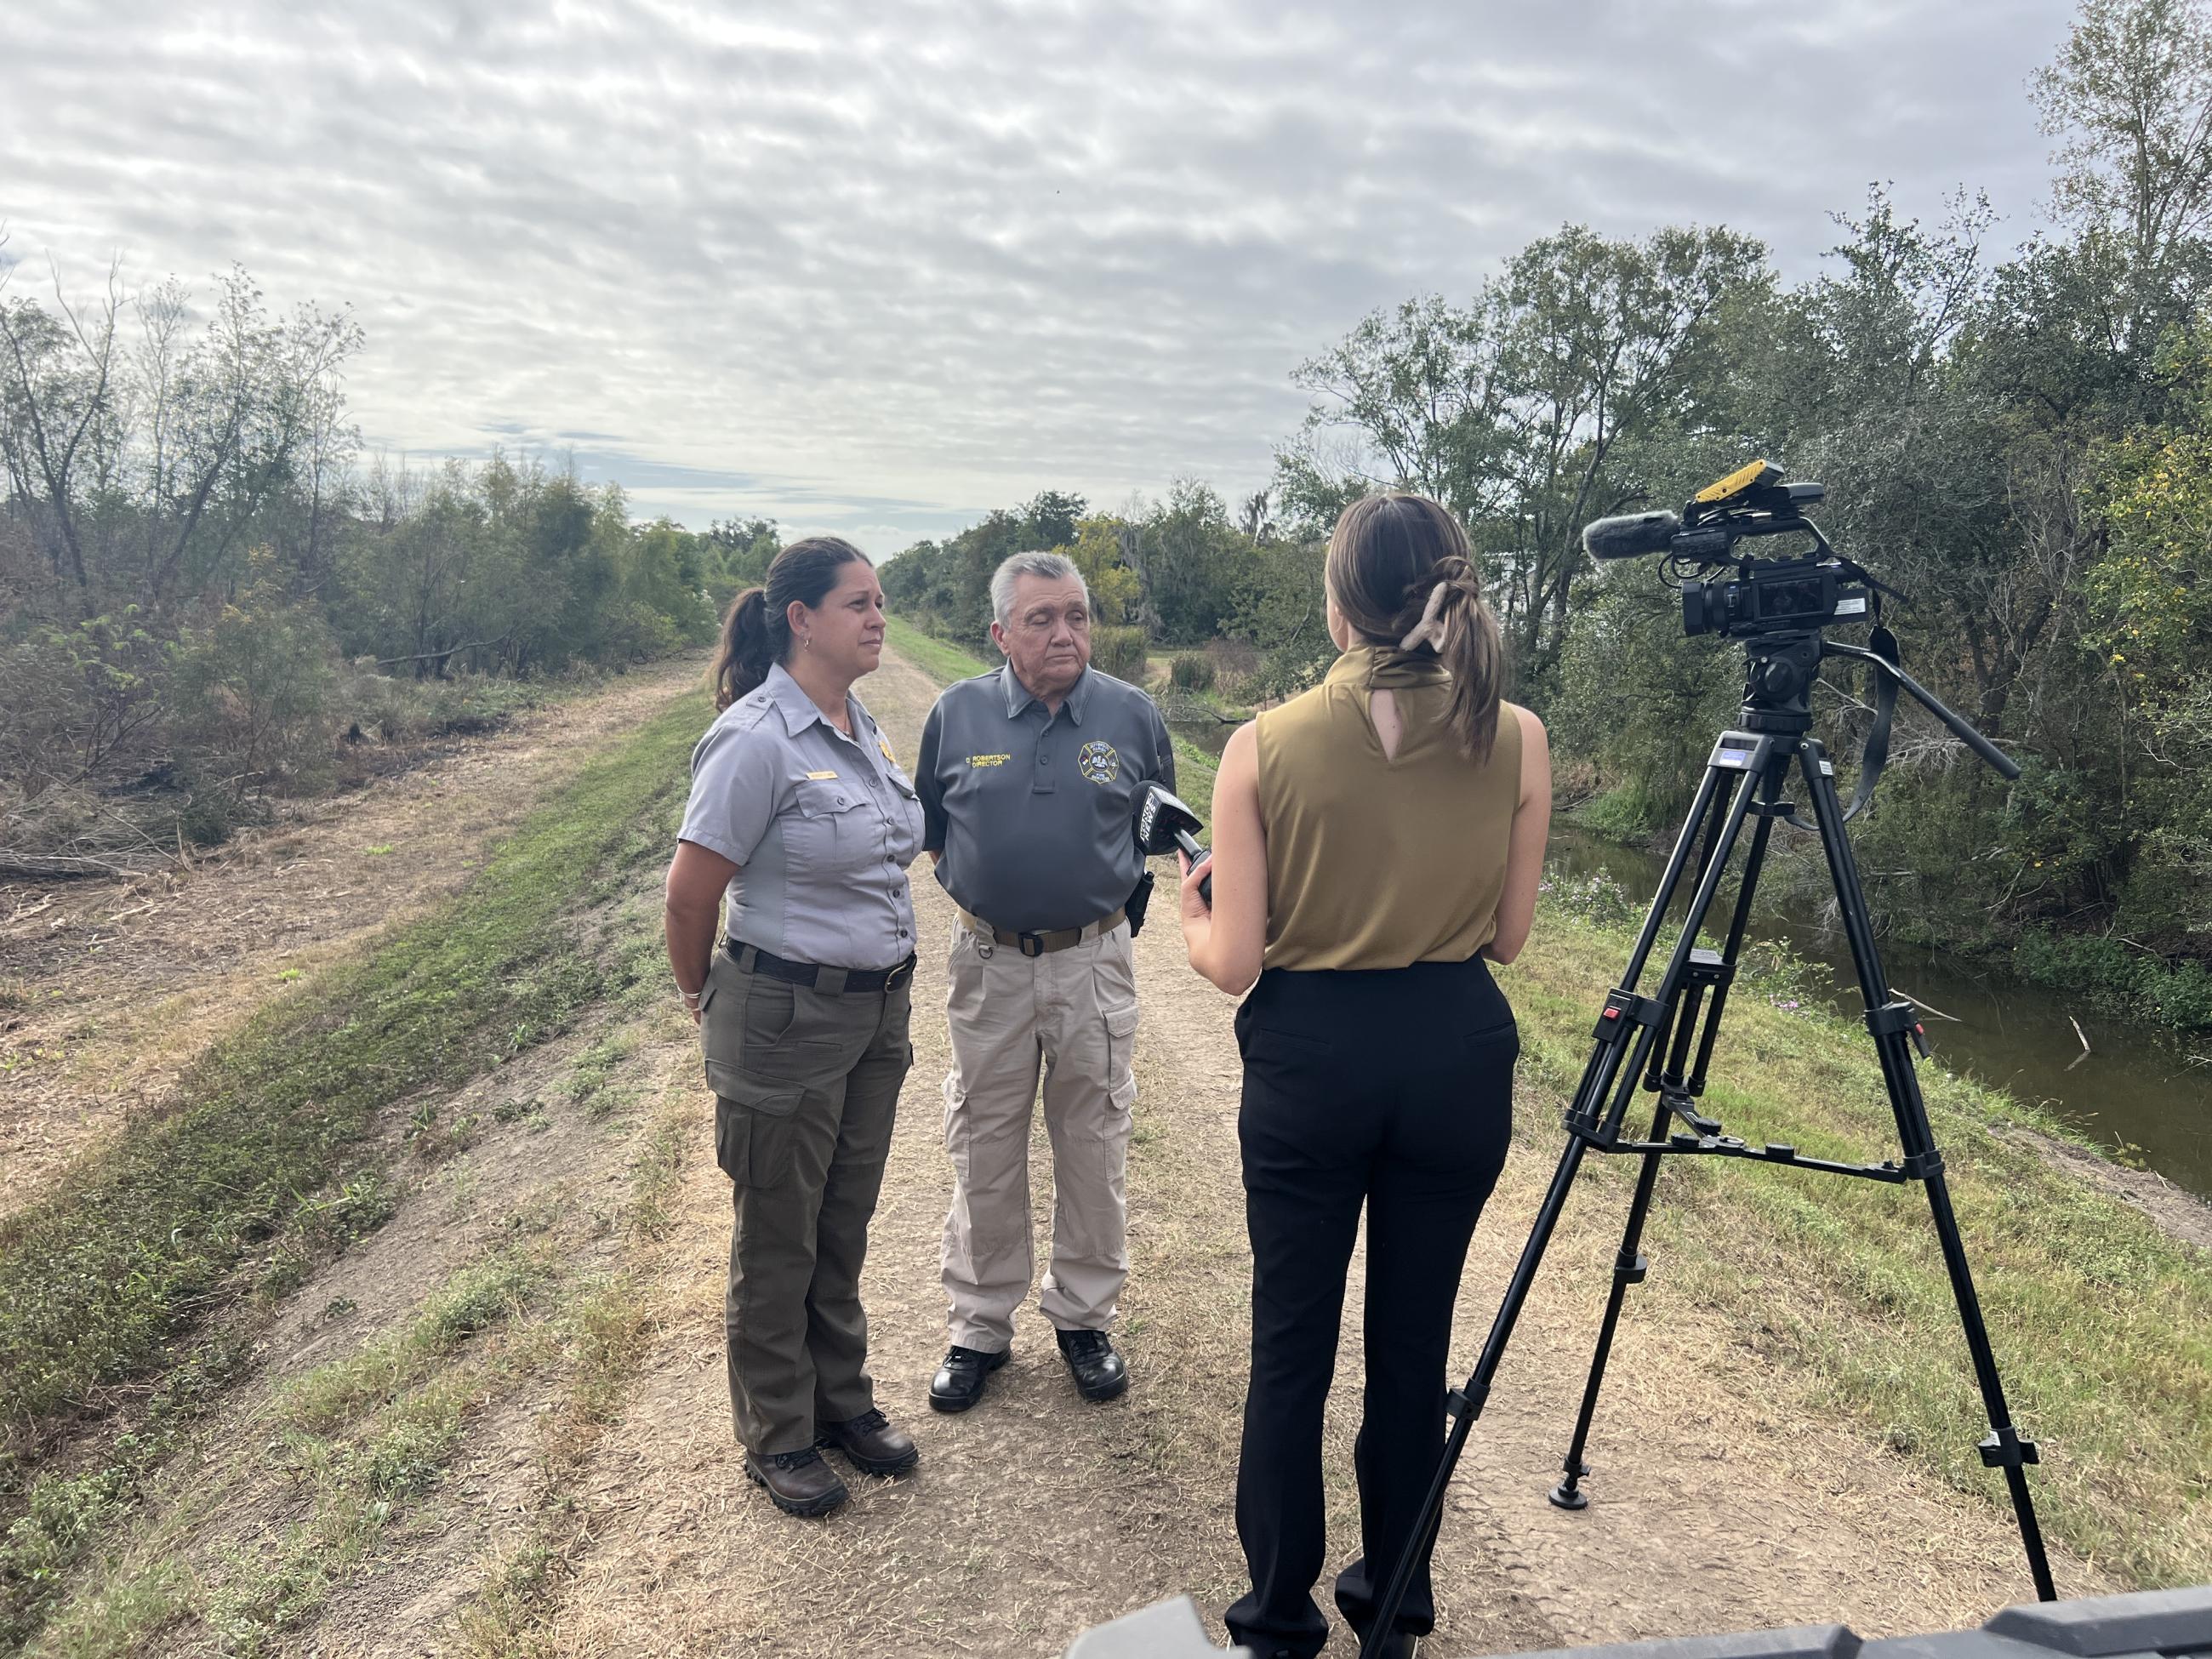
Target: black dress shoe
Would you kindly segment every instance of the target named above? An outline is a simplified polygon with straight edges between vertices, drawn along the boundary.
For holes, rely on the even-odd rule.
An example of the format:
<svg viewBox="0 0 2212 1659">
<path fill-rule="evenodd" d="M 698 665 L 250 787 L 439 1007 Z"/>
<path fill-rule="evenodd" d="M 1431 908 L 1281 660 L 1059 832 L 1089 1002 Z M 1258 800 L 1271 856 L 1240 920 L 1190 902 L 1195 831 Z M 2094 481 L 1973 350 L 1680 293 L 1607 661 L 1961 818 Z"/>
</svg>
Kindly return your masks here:
<svg viewBox="0 0 2212 1659">
<path fill-rule="evenodd" d="M 912 1470 L 918 1463 L 920 1452 L 910 1437 L 890 1424 L 881 1411 L 872 1409 L 857 1418 L 842 1422 L 823 1422 L 818 1425 L 817 1448 L 834 1447 L 860 1471 L 876 1476 L 897 1477 Z"/>
<path fill-rule="evenodd" d="M 777 1507 L 787 1514 L 805 1518 L 823 1516 L 842 1504 L 850 1495 L 843 1482 L 811 1447 L 795 1451 L 757 1456 L 748 1449 L 744 1457 L 744 1469 L 750 1479 L 764 1488 Z"/>
<path fill-rule="evenodd" d="M 1084 1398 L 1097 1402 L 1113 1399 L 1127 1390 L 1128 1378 L 1124 1359 L 1115 1352 L 1106 1332 L 1096 1330 L 1061 1330 L 1057 1333 L 1059 1348 Z"/>
<path fill-rule="evenodd" d="M 957 1413 L 969 1408 L 982 1396 L 988 1374 L 1005 1365 L 1010 1356 L 1010 1349 L 988 1352 L 955 1345 L 950 1347 L 945 1360 L 934 1376 L 929 1392 L 930 1405 L 939 1412 Z"/>
</svg>

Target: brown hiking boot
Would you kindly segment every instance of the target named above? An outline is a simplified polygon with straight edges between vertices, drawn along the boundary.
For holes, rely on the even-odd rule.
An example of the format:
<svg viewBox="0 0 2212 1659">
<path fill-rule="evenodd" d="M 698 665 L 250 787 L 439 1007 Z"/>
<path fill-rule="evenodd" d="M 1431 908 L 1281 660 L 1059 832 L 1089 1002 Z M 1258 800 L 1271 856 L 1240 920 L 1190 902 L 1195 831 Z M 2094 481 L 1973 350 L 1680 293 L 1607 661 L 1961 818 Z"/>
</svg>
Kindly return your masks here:
<svg viewBox="0 0 2212 1659">
<path fill-rule="evenodd" d="M 868 1474 L 895 1478 L 911 1471 L 919 1462 L 919 1451 L 910 1436 L 890 1424 L 881 1411 L 873 1409 L 846 1422 L 823 1422 L 818 1425 L 817 1448 L 836 1448 L 857 1468 Z"/>
<path fill-rule="evenodd" d="M 757 1456 L 748 1449 L 744 1458 L 747 1477 L 763 1487 L 775 1504 L 787 1514 L 808 1518 L 826 1515 L 843 1504 L 850 1495 L 843 1482 L 811 1446 L 796 1451 Z"/>
</svg>

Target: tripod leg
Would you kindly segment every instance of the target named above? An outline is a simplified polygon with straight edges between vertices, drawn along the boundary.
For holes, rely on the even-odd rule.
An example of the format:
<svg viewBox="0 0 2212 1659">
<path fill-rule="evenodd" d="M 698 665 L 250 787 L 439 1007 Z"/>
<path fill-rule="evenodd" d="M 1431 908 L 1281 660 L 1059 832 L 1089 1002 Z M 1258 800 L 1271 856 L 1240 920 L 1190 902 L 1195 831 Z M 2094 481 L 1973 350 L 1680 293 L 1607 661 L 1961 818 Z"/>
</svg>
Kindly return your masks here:
<svg viewBox="0 0 2212 1659">
<path fill-rule="evenodd" d="M 1579 1483 L 1589 1473 L 1584 1455 L 1627 1287 L 1644 1281 L 1649 1266 L 1638 1249 L 1663 1154 L 1644 1153 L 1572 1437 L 1563 1462 L 1564 1479 L 1548 1493 L 1549 1502 L 1565 1510 L 1581 1510 L 1589 1503 Z M 1771 827 L 1771 817 L 1762 815 L 1753 834 L 1722 959 L 1724 965 L 1704 1022 L 1698 1074 L 1699 1086 L 1713 1045 L 1731 971 L 1742 942 Z M 1649 1138 L 1655 1144 L 1665 1139 L 1675 1101 L 1685 1089 L 1682 1066 L 1698 1021 L 1702 982 L 1692 982 L 1687 990 L 1678 1018 L 1670 1000 L 1668 1017 L 1674 1024 L 1674 1034 L 1663 1072 L 1655 1053 L 1645 1085 L 1661 1095 Z M 1715 811 L 1700 874 L 1729 858 L 1742 815 Z M 1790 757 L 1778 749 L 1758 776 L 1766 800 L 1776 799 Z"/>
<path fill-rule="evenodd" d="M 1589 1500 L 1578 1484 L 1590 1471 L 1583 1460 L 1628 1285 L 1644 1280 L 1648 1265 L 1638 1251 L 1640 1236 L 1654 1192 L 1662 1154 L 1650 1152 L 1644 1155 L 1620 1247 L 1616 1255 L 1609 1292 L 1571 1439 L 1563 1463 L 1564 1478 L 1548 1494 L 1548 1501 L 1560 1508 L 1575 1511 L 1587 1507 Z M 1663 1134 L 1671 1112 L 1663 1101 L 1656 1113 L 1650 1138 L 1656 1142 Z"/>
<path fill-rule="evenodd" d="M 1923 1182 L 1991 1431 L 1980 1448 L 1984 1465 L 2002 1469 L 2039 1599 L 2055 1600 L 2055 1589 L 2025 1473 L 2025 1466 L 2038 1460 L 2034 1443 L 2021 1437 L 2012 1421 L 1917 1075 L 1910 1042 L 1919 1032 L 1911 1004 L 1893 1001 L 1880 961 L 1865 896 L 1843 827 L 1842 811 L 1819 743 L 1807 738 L 1800 746 L 1799 759 L 1811 793 L 1823 843 L 1904 1152 L 1905 1170 Z"/>
</svg>

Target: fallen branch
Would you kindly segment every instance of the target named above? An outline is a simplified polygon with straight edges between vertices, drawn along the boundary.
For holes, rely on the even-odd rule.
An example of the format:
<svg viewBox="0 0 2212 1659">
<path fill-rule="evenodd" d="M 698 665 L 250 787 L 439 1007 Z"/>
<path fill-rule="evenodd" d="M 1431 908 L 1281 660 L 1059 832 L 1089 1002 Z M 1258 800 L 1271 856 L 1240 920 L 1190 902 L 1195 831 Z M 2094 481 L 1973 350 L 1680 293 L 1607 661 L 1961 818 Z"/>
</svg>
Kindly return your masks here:
<svg viewBox="0 0 2212 1659">
<path fill-rule="evenodd" d="M 2081 1045 L 2081 1053 L 2065 1068 L 2069 1073 L 2091 1055 L 2091 1046 L 2078 1020 L 2069 1014 L 2068 1017 Z"/>
<path fill-rule="evenodd" d="M 475 641 L 446 648 L 388 659 L 375 659 L 375 665 L 381 667 L 403 664 L 447 659 L 461 652 L 488 646 L 506 646 L 509 641 L 505 638 Z"/>
<path fill-rule="evenodd" d="M 1938 1018 L 1954 1023 L 1966 1023 L 1958 1017 L 1951 1015 L 1936 1007 L 1900 986 L 1893 983 L 1891 988 L 1911 1001 L 1917 1006 Z"/>
</svg>

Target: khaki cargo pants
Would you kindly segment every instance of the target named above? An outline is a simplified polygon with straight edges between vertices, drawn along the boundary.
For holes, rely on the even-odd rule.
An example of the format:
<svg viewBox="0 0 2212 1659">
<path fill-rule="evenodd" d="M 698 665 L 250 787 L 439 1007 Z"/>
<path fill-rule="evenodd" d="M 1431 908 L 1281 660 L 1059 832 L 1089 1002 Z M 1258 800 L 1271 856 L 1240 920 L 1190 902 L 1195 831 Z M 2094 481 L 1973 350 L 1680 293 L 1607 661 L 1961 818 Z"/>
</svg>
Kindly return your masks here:
<svg viewBox="0 0 2212 1659">
<path fill-rule="evenodd" d="M 908 1038 L 911 975 L 888 991 L 836 994 L 744 971 L 718 949 L 702 1000 L 702 1036 L 708 1080 L 716 1095 L 716 1160 L 732 1182 L 734 1218 L 726 1306 L 726 1372 L 737 1438 L 759 1456 L 813 1445 L 820 1422 L 850 1420 L 874 1407 L 872 1381 L 866 1369 L 867 1325 L 859 1294 L 868 1231 L 890 1145 L 896 1100 L 913 1057 Z"/>
<path fill-rule="evenodd" d="M 952 1344 L 989 1352 L 1010 1346 L 1014 1317 L 1035 1276 L 1028 1161 L 1030 1127 L 1042 1069 L 1043 1111 L 1053 1153 L 1054 1200 L 1050 1261 L 1039 1297 L 1042 1314 L 1060 1329 L 1104 1329 L 1111 1323 L 1127 1272 L 1124 1174 L 1136 1088 L 1132 1063 L 1138 1016 L 1132 944 L 1127 923 L 1091 941 L 1033 958 L 954 923 L 948 1001 L 952 1066 L 945 1083 L 946 1143 L 955 1170 L 955 1189 L 944 1233 L 942 1266 Z"/>
</svg>

